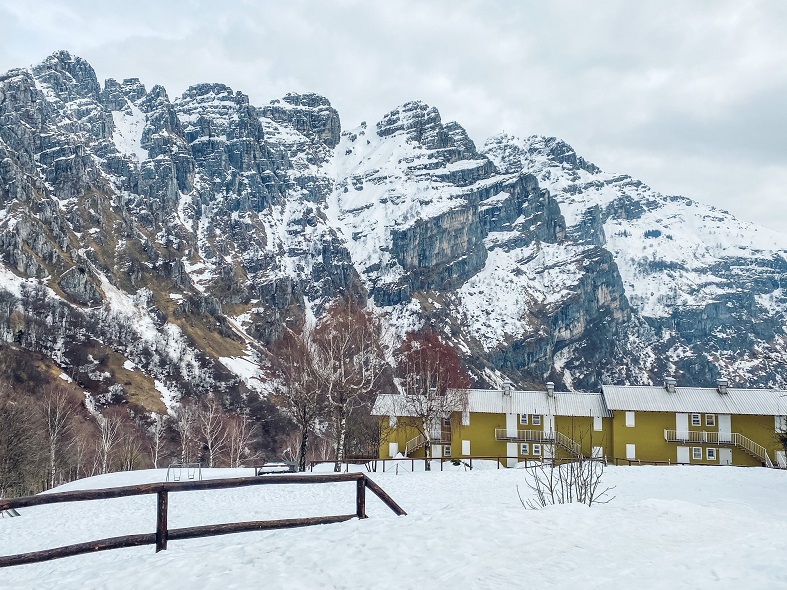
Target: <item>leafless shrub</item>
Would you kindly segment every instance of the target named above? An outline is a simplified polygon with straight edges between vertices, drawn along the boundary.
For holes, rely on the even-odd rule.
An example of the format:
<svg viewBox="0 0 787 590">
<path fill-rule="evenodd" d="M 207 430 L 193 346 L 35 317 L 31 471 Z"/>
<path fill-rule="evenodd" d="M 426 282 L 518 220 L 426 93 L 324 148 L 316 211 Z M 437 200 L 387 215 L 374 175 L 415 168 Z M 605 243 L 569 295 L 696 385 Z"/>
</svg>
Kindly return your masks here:
<svg viewBox="0 0 787 590">
<path fill-rule="evenodd" d="M 615 486 L 602 486 L 602 479 L 606 464 L 603 460 L 589 458 L 581 456 L 575 460 L 560 464 L 554 462 L 544 462 L 525 468 L 525 484 L 534 494 L 533 498 L 524 499 L 517 488 L 520 501 L 525 509 L 536 509 L 556 504 L 581 503 L 591 506 L 595 503 L 607 503 L 615 498 L 608 494 Z"/>
</svg>

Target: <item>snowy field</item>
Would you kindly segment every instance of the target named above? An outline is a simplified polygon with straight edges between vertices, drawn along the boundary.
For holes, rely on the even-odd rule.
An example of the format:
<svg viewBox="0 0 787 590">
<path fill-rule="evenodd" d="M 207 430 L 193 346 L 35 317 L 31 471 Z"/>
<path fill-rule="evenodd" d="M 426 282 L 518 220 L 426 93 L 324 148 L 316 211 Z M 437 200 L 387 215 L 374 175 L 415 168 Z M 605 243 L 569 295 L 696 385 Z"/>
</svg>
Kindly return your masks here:
<svg viewBox="0 0 787 590">
<path fill-rule="evenodd" d="M 507 588 L 766 589 L 787 588 L 787 472 L 754 467 L 608 467 L 604 477 L 617 496 L 609 505 L 567 505 L 524 511 L 516 494 L 525 476 L 521 469 L 463 471 L 370 474 L 410 515 L 399 518 L 367 491 L 368 520 L 290 530 L 245 533 L 169 543 L 169 550 L 156 554 L 152 546 L 116 550 L 0 570 L 0 586 L 3 590 L 63 588 L 88 589 L 372 588 L 421 589 Z M 125 534 L 155 531 L 155 495 L 129 498 L 42 506 L 21 510 L 22 517 L 0 519 L 0 554 L 5 555 Z M 303 486 L 273 486 L 170 494 L 169 523 L 171 528 L 222 522 L 354 513 L 354 482 Z M 64 486 L 60 490 L 96 488 L 164 480 L 165 470 L 100 475 Z M 205 470 L 205 477 L 249 476 L 252 470 Z"/>
</svg>

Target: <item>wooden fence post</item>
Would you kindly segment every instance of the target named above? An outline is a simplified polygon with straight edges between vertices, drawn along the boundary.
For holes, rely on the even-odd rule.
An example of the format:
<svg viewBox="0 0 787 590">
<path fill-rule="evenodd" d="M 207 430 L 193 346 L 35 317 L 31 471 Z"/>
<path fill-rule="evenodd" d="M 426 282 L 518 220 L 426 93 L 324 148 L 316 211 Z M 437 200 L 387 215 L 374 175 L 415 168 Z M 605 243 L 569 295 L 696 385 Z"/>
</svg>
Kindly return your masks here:
<svg viewBox="0 0 787 590">
<path fill-rule="evenodd" d="M 157 492 L 157 516 L 156 539 L 156 552 L 162 551 L 167 549 L 168 529 L 167 525 L 168 493 L 165 489 Z"/>
<path fill-rule="evenodd" d="M 366 476 L 363 477 L 358 479 L 357 482 L 357 495 L 356 499 L 357 517 L 360 519 L 366 519 L 366 499 L 365 495 L 366 487 Z"/>
</svg>

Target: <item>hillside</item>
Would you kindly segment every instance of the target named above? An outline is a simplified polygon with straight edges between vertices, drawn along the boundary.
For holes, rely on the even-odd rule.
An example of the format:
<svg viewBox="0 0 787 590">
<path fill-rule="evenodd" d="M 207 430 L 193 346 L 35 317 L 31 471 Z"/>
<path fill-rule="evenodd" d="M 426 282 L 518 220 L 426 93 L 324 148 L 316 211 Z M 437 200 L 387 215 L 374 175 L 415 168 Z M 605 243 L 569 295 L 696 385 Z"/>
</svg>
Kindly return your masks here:
<svg viewBox="0 0 787 590">
<path fill-rule="evenodd" d="M 290 94 L 258 107 L 243 93 L 219 83 L 198 83 L 172 99 L 161 85 L 147 90 L 137 79 L 99 81 L 90 63 L 61 50 L 32 68 L 11 70 L 0 77 L 0 342 L 48 358 L 95 398 L 126 399 L 144 412 L 170 407 L 183 395 L 220 394 L 240 407 L 251 391 L 267 391 L 269 346 L 289 327 L 321 314 L 332 299 L 349 294 L 372 305 L 396 336 L 430 323 L 460 352 L 478 386 L 510 378 L 523 388 L 551 379 L 566 389 L 596 389 L 603 382 L 655 382 L 668 372 L 685 385 L 706 385 L 721 374 L 743 386 L 785 386 L 787 347 L 784 319 L 787 302 L 780 283 L 787 267 L 787 238 L 683 197 L 663 196 L 629 176 L 602 172 L 557 138 L 496 136 L 479 149 L 458 122 L 443 122 L 437 109 L 416 101 L 395 108 L 375 122 L 342 130 L 340 116 L 327 99 L 315 94 Z"/>
</svg>

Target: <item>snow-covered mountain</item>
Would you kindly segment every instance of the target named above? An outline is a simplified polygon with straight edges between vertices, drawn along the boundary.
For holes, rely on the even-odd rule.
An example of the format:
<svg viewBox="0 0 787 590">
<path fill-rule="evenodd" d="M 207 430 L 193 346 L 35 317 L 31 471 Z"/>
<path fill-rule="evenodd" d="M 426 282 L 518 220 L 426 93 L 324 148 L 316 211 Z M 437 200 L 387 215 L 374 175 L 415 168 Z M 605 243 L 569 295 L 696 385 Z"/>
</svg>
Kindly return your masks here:
<svg viewBox="0 0 787 590">
<path fill-rule="evenodd" d="M 648 324 L 646 330 L 628 331 L 634 348 L 646 344 L 657 356 L 645 366 L 712 379 L 717 368 L 735 380 L 769 384 L 784 379 L 784 315 L 787 305 L 782 283 L 787 276 L 787 236 L 736 218 L 728 213 L 681 196 L 664 196 L 629 175 L 606 173 L 576 154 L 571 146 L 556 138 L 533 136 L 523 139 L 502 135 L 488 139 L 484 151 L 502 171 L 531 173 L 556 198 L 567 221 L 568 235 L 576 241 L 601 245 L 613 254 L 633 311 Z"/>
<path fill-rule="evenodd" d="M 112 389 L 145 407 L 158 403 L 153 387 L 167 404 L 183 393 L 223 390 L 240 403 L 247 388 L 263 388 L 267 349 L 287 325 L 320 313 L 329 301 L 348 292 L 370 302 L 399 336 L 428 322 L 444 333 L 462 354 L 480 386 L 508 377 L 525 386 L 552 379 L 570 388 L 596 388 L 603 380 L 649 382 L 673 371 L 683 383 L 706 384 L 721 373 L 738 383 L 785 386 L 786 337 L 783 320 L 787 301 L 780 284 L 787 267 L 787 238 L 682 197 L 662 196 L 629 176 L 604 173 L 555 138 L 496 136 L 479 150 L 458 122 L 443 123 L 437 109 L 416 101 L 400 106 L 373 123 L 342 131 L 339 115 L 324 96 L 292 93 L 259 108 L 224 84 L 197 84 L 172 101 L 160 85 L 148 90 L 136 79 L 100 83 L 88 62 L 59 51 L 34 68 L 11 70 L 0 79 L 0 340 L 48 358 L 99 396 Z"/>
</svg>

